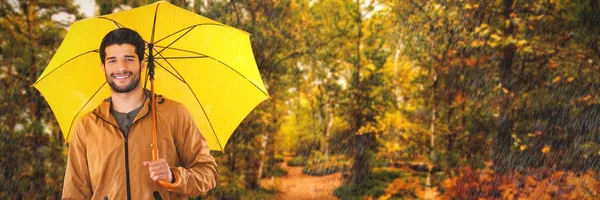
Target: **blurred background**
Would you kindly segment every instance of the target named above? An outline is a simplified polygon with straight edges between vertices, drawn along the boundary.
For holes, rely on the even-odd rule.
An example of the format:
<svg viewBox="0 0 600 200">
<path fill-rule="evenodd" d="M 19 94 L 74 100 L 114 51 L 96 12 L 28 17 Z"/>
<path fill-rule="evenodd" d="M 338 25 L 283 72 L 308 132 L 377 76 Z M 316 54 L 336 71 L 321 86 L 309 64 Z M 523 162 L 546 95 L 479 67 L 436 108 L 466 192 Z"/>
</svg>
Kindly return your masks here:
<svg viewBox="0 0 600 200">
<path fill-rule="evenodd" d="M 600 34 L 600 0 L 541 0 L 537 1 L 493 0 L 486 1 L 458 0 L 173 0 L 173 4 L 220 22 L 249 32 L 258 67 L 272 99 L 263 102 L 240 124 L 223 152 L 212 151 L 221 169 L 217 189 L 193 199 L 530 199 L 600 199 Z M 62 41 L 73 21 L 133 8 L 155 2 L 148 0 L 0 0 L 0 199 L 60 199 L 68 147 L 49 106 L 38 91 L 31 86 L 41 73 Z"/>
</svg>

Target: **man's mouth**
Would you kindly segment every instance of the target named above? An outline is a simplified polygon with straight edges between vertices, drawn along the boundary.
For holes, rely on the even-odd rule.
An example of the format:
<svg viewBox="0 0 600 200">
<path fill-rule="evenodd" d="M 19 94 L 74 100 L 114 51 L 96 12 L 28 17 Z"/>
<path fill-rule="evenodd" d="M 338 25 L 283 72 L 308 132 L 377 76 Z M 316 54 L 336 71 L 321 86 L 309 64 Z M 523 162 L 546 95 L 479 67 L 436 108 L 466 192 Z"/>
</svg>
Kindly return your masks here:
<svg viewBox="0 0 600 200">
<path fill-rule="evenodd" d="M 111 76 L 113 79 L 120 80 L 124 80 L 130 77 L 131 75 L 132 77 L 132 72 L 124 72 L 126 73 L 111 74 Z"/>
</svg>

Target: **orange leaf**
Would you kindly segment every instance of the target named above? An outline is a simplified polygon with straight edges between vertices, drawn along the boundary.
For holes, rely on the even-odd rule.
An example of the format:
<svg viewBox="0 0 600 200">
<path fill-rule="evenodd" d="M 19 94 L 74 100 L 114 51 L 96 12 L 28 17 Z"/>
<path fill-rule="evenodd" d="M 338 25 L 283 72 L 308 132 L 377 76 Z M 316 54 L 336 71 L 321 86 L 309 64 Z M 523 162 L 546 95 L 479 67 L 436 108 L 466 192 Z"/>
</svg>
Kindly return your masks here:
<svg viewBox="0 0 600 200">
<path fill-rule="evenodd" d="M 537 131 L 536 130 L 535 135 L 539 136 L 543 134 L 542 133 L 541 131 Z"/>
<path fill-rule="evenodd" d="M 475 65 L 477 60 L 474 58 L 469 58 L 465 60 L 465 64 L 468 66 L 473 66 Z"/>
<path fill-rule="evenodd" d="M 588 96 L 583 97 L 582 101 L 585 102 L 589 101 L 592 97 L 591 95 L 586 95 Z"/>
<path fill-rule="evenodd" d="M 541 151 L 543 152 L 541 153 L 548 154 L 550 150 L 551 149 L 549 145 L 545 145 L 542 149 Z"/>
</svg>

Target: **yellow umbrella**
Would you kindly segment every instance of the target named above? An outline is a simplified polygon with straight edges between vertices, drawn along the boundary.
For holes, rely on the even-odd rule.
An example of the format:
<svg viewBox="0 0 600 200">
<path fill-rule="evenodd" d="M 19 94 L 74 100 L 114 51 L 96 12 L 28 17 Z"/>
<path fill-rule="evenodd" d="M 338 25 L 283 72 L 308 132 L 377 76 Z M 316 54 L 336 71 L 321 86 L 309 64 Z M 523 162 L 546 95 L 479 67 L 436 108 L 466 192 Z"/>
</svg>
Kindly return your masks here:
<svg viewBox="0 0 600 200">
<path fill-rule="evenodd" d="M 146 53 L 149 70 L 155 66 L 156 92 L 184 104 L 193 115 L 195 121 L 208 143 L 211 150 L 222 150 L 236 127 L 255 106 L 269 97 L 257 68 L 251 47 L 248 33 L 239 30 L 177 7 L 167 2 L 156 3 L 117 13 L 81 20 L 72 24 L 64 40 L 46 68 L 34 85 L 42 94 L 48 102 L 56 117 L 66 140 L 70 140 L 73 127 L 78 118 L 92 110 L 111 94 L 100 65 L 99 48 L 102 38 L 109 32 L 118 28 L 125 27 L 138 31 L 148 45 Z M 147 79 L 148 75 L 144 73 L 143 78 Z"/>
</svg>

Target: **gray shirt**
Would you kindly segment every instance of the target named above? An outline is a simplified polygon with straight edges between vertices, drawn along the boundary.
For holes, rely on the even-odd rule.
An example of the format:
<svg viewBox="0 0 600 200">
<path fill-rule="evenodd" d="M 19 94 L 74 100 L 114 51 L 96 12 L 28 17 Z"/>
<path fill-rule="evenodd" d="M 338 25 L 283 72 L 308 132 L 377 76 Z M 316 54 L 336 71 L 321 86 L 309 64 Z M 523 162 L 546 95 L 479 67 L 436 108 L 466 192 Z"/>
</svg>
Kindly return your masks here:
<svg viewBox="0 0 600 200">
<path fill-rule="evenodd" d="M 115 118 L 123 135 L 127 137 L 129 129 L 130 128 L 135 118 L 140 111 L 144 103 L 137 108 L 133 110 L 128 113 L 123 113 L 115 111 L 111 106 L 110 112 Z"/>
</svg>

